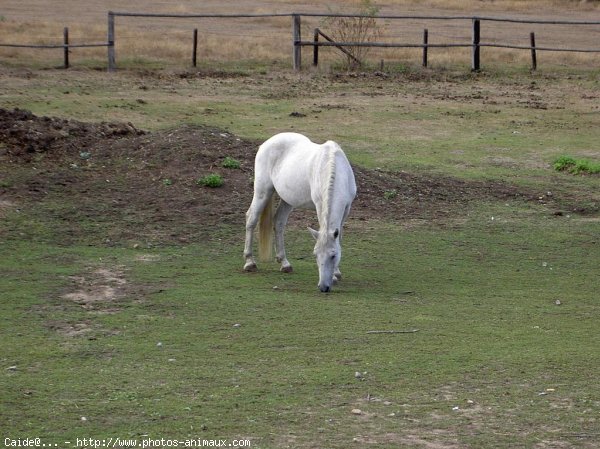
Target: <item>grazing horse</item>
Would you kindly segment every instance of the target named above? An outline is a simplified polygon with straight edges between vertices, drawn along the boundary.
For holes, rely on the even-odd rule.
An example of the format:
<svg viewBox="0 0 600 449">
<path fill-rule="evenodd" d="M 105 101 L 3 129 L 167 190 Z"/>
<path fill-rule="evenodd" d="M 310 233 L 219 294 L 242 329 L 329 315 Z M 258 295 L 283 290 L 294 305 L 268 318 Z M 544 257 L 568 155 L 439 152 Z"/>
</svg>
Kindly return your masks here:
<svg viewBox="0 0 600 449">
<path fill-rule="evenodd" d="M 273 230 L 275 234 L 276 260 L 281 263 L 281 272 L 292 272 L 292 267 L 286 257 L 284 245 L 284 229 L 291 211 L 295 208 L 316 209 L 320 230 L 309 229 L 316 241 L 314 252 L 317 262 L 319 274 L 318 288 L 323 292 L 330 291 L 332 284 L 342 278 L 340 270 L 342 228 L 351 208 L 351 204 L 356 195 L 356 186 L 353 171 L 343 151 L 337 143 L 328 141 L 321 145 L 314 143 L 303 135 L 295 133 L 280 133 L 270 138 L 260 146 L 255 159 L 254 197 L 246 215 L 245 263 L 244 271 L 257 271 L 257 266 L 252 254 L 253 231 L 258 223 L 259 258 L 264 261 L 270 259 L 273 245 Z M 281 200 L 274 214 L 275 191 Z"/>
</svg>

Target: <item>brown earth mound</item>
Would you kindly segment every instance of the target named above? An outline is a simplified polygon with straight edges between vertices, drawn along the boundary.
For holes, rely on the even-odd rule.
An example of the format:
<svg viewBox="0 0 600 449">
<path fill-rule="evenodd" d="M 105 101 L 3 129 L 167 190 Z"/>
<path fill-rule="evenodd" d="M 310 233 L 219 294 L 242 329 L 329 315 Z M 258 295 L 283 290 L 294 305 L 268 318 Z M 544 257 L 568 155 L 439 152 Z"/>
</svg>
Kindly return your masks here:
<svg viewBox="0 0 600 449">
<path fill-rule="evenodd" d="M 154 241 L 184 241 L 201 238 L 221 223 L 243 224 L 246 210 L 252 198 L 253 158 L 260 142 L 244 140 L 218 129 L 194 126 L 183 126 L 175 130 L 147 133 L 137 130 L 132 124 L 110 123 L 92 124 L 69 120 L 36 116 L 29 111 L 0 109 L 0 165 L 8 173 L 0 185 L 0 199 L 19 205 L 35 204 L 35 208 L 63 222 L 66 239 L 97 228 L 110 229 L 109 237 L 114 240 L 142 238 Z M 354 167 L 359 191 L 351 216 L 352 220 L 365 220 L 372 217 L 396 220 L 417 219 L 437 219 L 459 215 L 470 201 L 516 198 L 537 200 L 537 196 L 501 182 L 473 182 L 453 178 L 401 172 L 397 173 Z M 225 181 L 221 188 L 202 187 L 195 181 L 209 173 L 219 173 Z M 226 156 L 241 162 L 238 169 L 222 167 Z M 314 222 L 314 214 L 305 218 Z"/>
<path fill-rule="evenodd" d="M 92 124 L 71 120 L 47 117 L 37 117 L 29 111 L 20 109 L 8 110 L 0 108 L 0 141 L 11 155 L 20 157 L 27 161 L 33 153 L 40 153 L 58 148 L 61 144 L 74 143 L 83 144 L 91 138 L 106 138 L 139 135 L 144 133 L 139 131 L 130 123 L 126 124 L 120 123 L 108 123 Z"/>
</svg>

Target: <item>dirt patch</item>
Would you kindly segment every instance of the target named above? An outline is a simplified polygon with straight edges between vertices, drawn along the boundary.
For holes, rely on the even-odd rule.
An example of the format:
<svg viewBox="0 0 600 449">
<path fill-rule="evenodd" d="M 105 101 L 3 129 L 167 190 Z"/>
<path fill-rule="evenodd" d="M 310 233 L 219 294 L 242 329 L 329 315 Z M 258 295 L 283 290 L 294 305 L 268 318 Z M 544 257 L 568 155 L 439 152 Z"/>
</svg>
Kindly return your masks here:
<svg viewBox="0 0 600 449">
<path fill-rule="evenodd" d="M 74 291 L 62 295 L 62 298 L 73 302 L 80 305 L 87 310 L 101 310 L 107 313 L 115 311 L 116 307 L 110 305 L 124 296 L 127 283 L 124 277 L 122 267 L 115 267 L 111 269 L 105 268 L 99 268 L 86 275 L 70 277 L 74 287 Z"/>
<path fill-rule="evenodd" d="M 100 335 L 116 335 L 120 331 L 107 329 L 96 323 L 93 317 L 97 315 L 114 314 L 119 313 L 124 301 L 131 297 L 130 293 L 134 291 L 139 294 L 140 288 L 130 285 L 126 279 L 124 273 L 125 269 L 121 266 L 111 266 L 110 268 L 104 267 L 88 267 L 79 275 L 69 277 L 70 284 L 63 292 L 59 294 L 57 300 L 50 303 L 45 307 L 60 309 L 67 308 L 74 304 L 78 307 L 81 313 L 77 314 L 78 318 L 71 321 L 57 320 L 47 320 L 47 327 L 64 337 L 96 339 Z"/>
<path fill-rule="evenodd" d="M 175 130 L 145 133 L 128 124 L 118 123 L 89 124 L 76 121 L 36 116 L 28 111 L 0 109 L 0 166 L 7 174 L 0 184 L 0 203 L 29 205 L 29 213 L 37 213 L 60 224 L 53 232 L 66 241 L 79 238 L 103 238 L 106 243 L 133 240 L 148 242 L 182 242 L 203 240 L 221 223 L 243 226 L 246 211 L 252 197 L 253 160 L 260 142 L 244 140 L 221 130 L 200 126 L 183 126 Z M 538 202 L 539 195 L 502 182 L 474 182 L 449 177 L 402 172 L 391 172 L 354 167 L 359 191 L 351 216 L 352 221 L 382 218 L 399 221 L 418 219 L 433 220 L 459 216 L 472 201 L 519 199 Z M 202 187 L 197 184 L 199 177 L 218 172 L 225 180 L 221 188 Z M 239 161 L 239 168 L 224 168 L 225 157 Z"/>
<path fill-rule="evenodd" d="M 13 209 L 15 206 L 11 201 L 0 199 L 0 218 L 3 218 L 9 210 Z"/>
<path fill-rule="evenodd" d="M 143 134 L 130 123 L 107 123 L 93 124 L 70 120 L 48 117 L 37 117 L 29 111 L 20 109 L 8 110 L 0 108 L 0 150 L 24 161 L 30 161 L 36 153 L 42 153 L 48 151 L 54 151 L 63 146 L 67 150 L 77 150 L 76 144 L 83 150 L 96 138 L 110 139 L 110 138 Z M 73 145 L 70 149 L 69 144 Z"/>
</svg>

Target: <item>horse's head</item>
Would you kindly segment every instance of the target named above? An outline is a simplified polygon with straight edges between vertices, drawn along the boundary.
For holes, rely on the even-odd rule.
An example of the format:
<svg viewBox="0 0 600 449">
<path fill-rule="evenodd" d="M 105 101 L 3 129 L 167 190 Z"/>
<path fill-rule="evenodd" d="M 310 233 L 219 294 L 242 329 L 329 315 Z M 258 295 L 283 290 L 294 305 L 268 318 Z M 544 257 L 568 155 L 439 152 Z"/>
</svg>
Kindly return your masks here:
<svg viewBox="0 0 600 449">
<path fill-rule="evenodd" d="M 318 287 L 321 292 L 329 292 L 335 280 L 335 271 L 339 264 L 341 257 L 340 232 L 338 228 L 333 231 L 323 230 L 319 231 L 309 228 L 309 230 L 317 242 L 314 249 L 314 255 L 315 255 L 319 272 L 319 280 Z"/>
</svg>

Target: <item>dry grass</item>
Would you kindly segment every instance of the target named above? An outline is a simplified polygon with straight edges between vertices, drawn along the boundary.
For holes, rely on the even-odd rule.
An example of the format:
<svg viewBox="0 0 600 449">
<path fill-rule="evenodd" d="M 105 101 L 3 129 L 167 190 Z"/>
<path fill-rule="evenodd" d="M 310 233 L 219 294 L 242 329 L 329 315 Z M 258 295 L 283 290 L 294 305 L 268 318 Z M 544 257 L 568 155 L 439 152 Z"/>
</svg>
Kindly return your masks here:
<svg viewBox="0 0 600 449">
<path fill-rule="evenodd" d="M 289 18 L 225 19 L 144 19 L 118 17 L 116 29 L 118 63 L 137 64 L 147 61 L 162 61 L 166 64 L 188 65 L 191 61 L 192 29 L 199 28 L 199 60 L 219 62 L 245 60 L 287 61 L 291 59 L 291 24 Z M 235 9 L 228 2 L 207 1 L 173 2 L 116 0 L 90 4 L 65 0 L 53 2 L 53 9 L 48 11 L 47 2 L 40 0 L 5 0 L 0 18 L 0 43 L 61 44 L 63 26 L 69 26 L 71 43 L 97 43 L 106 41 L 106 14 L 107 10 L 188 13 L 228 13 L 237 12 L 260 13 L 302 11 L 327 11 L 322 3 L 314 1 L 300 5 L 296 2 L 284 0 L 275 5 L 259 0 L 244 3 Z M 552 18 L 589 19 L 590 12 L 600 11 L 600 1 L 540 0 L 536 1 L 514 0 L 478 1 L 474 0 L 390 0 L 380 7 L 380 14 L 417 14 L 432 15 L 469 14 Z M 482 41 L 489 42 L 529 45 L 529 32 L 535 31 L 538 46 L 596 48 L 600 37 L 600 26 L 580 26 L 576 27 L 485 22 L 482 27 Z M 404 21 L 378 20 L 382 42 L 421 43 L 423 28 L 429 28 L 429 43 L 470 43 L 470 21 L 448 21 L 416 20 Z M 60 65 L 63 50 L 31 50 L 0 47 L 0 61 L 9 65 L 36 66 Z M 597 66 L 598 54 L 545 52 L 538 55 L 539 64 Z M 419 64 L 421 50 L 407 49 L 371 50 L 368 60 L 375 65 L 379 62 Z M 483 64 L 502 64 L 506 63 L 529 64 L 529 51 L 483 49 Z M 470 49 L 430 49 L 429 54 L 432 65 L 470 64 Z M 72 49 L 71 64 L 104 66 L 106 62 L 106 48 Z M 326 32 L 328 24 L 321 19 L 304 17 L 302 33 L 304 39 L 312 39 L 313 28 L 320 27 Z M 356 12 L 356 1 L 331 1 L 326 6 L 336 12 Z M 322 48 L 321 59 L 326 66 L 340 62 L 339 52 L 331 48 Z M 306 47 L 304 53 L 307 66 L 312 52 Z"/>
</svg>

